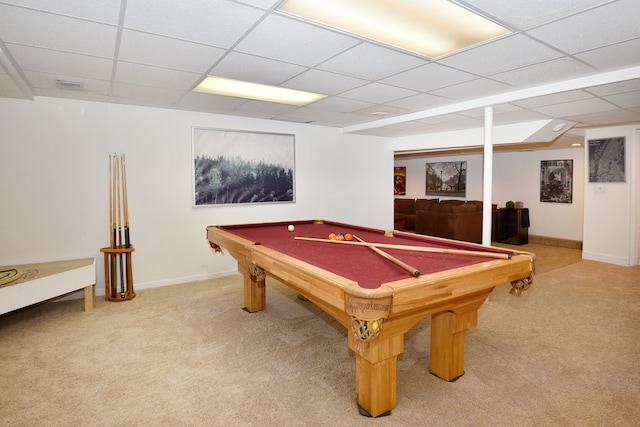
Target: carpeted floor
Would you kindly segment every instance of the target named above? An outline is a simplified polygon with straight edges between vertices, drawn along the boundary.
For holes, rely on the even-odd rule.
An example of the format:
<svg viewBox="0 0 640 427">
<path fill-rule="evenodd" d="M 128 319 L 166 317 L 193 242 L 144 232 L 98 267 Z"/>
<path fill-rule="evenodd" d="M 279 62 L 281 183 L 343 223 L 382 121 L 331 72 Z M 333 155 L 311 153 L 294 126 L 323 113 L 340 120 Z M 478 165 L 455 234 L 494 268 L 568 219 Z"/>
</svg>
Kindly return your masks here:
<svg viewBox="0 0 640 427">
<path fill-rule="evenodd" d="M 310 303 L 299 300 L 290 289 L 274 281 L 269 282 L 266 311 L 250 315 L 242 310 L 242 280 L 240 276 L 139 291 L 133 301 L 109 303 L 97 298 L 94 312 L 83 313 L 81 300 L 46 303 L 0 317 L 0 425 L 15 426 L 55 425 L 66 426 L 573 426 L 635 426 L 640 424 L 640 376 L 636 361 L 640 350 L 640 267 L 626 267 L 581 260 L 580 251 L 527 244 L 516 248 L 538 253 L 537 273 L 533 287 L 518 298 L 509 295 L 509 285 L 498 286 L 480 310 L 478 326 L 468 332 L 465 343 L 465 376 L 450 384 L 429 374 L 429 319 L 411 329 L 398 363 L 398 404 L 391 416 L 374 419 L 359 416 L 355 403 L 355 358 L 346 345 L 346 330 Z"/>
</svg>

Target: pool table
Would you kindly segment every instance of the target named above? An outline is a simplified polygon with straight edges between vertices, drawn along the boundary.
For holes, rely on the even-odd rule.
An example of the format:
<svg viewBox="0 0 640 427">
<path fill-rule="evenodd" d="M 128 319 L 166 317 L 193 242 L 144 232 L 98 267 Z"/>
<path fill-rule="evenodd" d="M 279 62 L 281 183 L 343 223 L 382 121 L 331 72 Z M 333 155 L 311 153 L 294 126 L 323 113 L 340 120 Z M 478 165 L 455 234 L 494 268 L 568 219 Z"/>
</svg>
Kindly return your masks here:
<svg viewBox="0 0 640 427">
<path fill-rule="evenodd" d="M 227 250 L 237 261 L 239 271 L 244 278 L 244 308 L 252 313 L 266 308 L 265 276 L 272 276 L 318 306 L 348 329 L 348 346 L 354 351 L 356 359 L 356 400 L 361 414 L 375 417 L 389 414 L 396 405 L 396 357 L 404 351 L 404 334 L 422 319 L 431 315 L 430 373 L 451 382 L 464 374 L 464 338 L 466 330 L 477 324 L 478 310 L 495 286 L 531 277 L 535 255 L 469 243 L 396 231 L 388 231 L 322 220 L 271 223 L 207 226 L 207 238 L 214 251 Z M 330 233 L 354 236 L 349 240 L 328 240 Z"/>
</svg>

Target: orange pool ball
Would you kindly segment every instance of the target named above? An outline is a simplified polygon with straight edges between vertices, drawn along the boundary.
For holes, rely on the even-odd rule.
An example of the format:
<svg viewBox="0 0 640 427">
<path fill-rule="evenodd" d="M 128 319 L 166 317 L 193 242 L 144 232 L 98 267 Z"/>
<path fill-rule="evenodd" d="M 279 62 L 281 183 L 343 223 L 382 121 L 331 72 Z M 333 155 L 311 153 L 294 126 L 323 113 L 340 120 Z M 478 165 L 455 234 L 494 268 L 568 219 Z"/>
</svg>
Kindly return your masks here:
<svg viewBox="0 0 640 427">
<path fill-rule="evenodd" d="M 328 237 L 330 241 L 331 240 L 336 240 L 336 234 L 334 233 L 330 233 Z"/>
<path fill-rule="evenodd" d="M 353 238 L 352 234 L 348 233 L 347 232 L 344 236 L 344 239 L 347 241 L 351 241 Z"/>
</svg>

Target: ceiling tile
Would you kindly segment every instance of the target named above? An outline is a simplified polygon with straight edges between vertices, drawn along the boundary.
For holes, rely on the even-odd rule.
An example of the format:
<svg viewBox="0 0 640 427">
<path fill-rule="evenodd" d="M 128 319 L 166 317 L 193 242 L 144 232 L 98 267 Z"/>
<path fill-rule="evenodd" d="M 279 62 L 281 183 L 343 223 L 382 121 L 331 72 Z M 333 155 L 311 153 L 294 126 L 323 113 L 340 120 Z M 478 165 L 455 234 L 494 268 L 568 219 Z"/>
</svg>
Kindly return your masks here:
<svg viewBox="0 0 640 427">
<path fill-rule="evenodd" d="M 207 111 L 224 112 L 231 109 L 234 109 L 247 102 L 249 102 L 246 99 L 210 94 L 195 92 L 188 92 L 178 103 L 179 106 L 197 108 L 201 111 Z"/>
<path fill-rule="evenodd" d="M 554 117 L 567 117 L 582 114 L 587 114 L 612 110 L 615 106 L 599 98 L 592 98 L 589 99 L 564 103 L 533 108 L 534 111 Z"/>
<path fill-rule="evenodd" d="M 600 111 L 589 114 L 584 114 L 573 116 L 567 116 L 563 118 L 567 120 L 580 122 L 583 124 L 588 124 L 596 126 L 605 126 L 613 124 L 632 123 L 636 123 L 640 122 L 640 112 L 635 112 L 628 110 L 611 110 L 607 111 Z"/>
<path fill-rule="evenodd" d="M 259 113 L 268 116 L 276 116 L 291 111 L 297 107 L 282 104 L 260 101 L 248 101 L 235 109 L 236 111 L 241 112 Z"/>
<path fill-rule="evenodd" d="M 119 60 L 180 70 L 202 73 L 206 73 L 219 58 L 226 52 L 222 49 L 151 34 L 128 30 L 123 30 L 118 56 Z"/>
<path fill-rule="evenodd" d="M 444 105 L 451 104 L 453 100 L 429 94 L 422 93 L 420 94 L 414 95 L 388 102 L 386 103 L 389 105 L 416 111 L 421 110 L 429 109 Z"/>
<path fill-rule="evenodd" d="M 25 74 L 32 85 L 37 95 L 42 96 L 46 94 L 49 96 L 58 96 L 66 93 L 66 97 L 71 97 L 75 95 L 79 95 L 83 92 L 62 90 L 57 87 L 56 80 L 76 81 L 84 84 L 84 94 L 92 93 L 106 96 L 109 94 L 110 82 L 107 80 L 101 80 L 85 78 L 78 78 L 76 76 L 61 74 L 52 74 L 37 72 L 26 71 Z"/>
<path fill-rule="evenodd" d="M 388 78 L 381 80 L 382 83 L 397 86 L 422 92 L 426 92 L 477 78 L 476 75 L 471 74 L 444 66 L 438 64 L 432 63 L 412 69 L 408 71 L 400 73 Z"/>
<path fill-rule="evenodd" d="M 417 94 L 416 92 L 400 88 L 379 83 L 373 83 L 342 93 L 341 96 L 367 102 L 371 102 L 375 104 L 380 104 Z"/>
<path fill-rule="evenodd" d="M 513 90 L 512 86 L 492 80 L 483 78 L 460 83 L 456 85 L 451 86 L 436 90 L 430 92 L 431 94 L 457 100 L 466 100 L 484 97 Z"/>
<path fill-rule="evenodd" d="M 278 85 L 308 69 L 307 67 L 286 63 L 257 56 L 234 52 L 229 52 L 213 69 L 210 74 L 217 76 L 251 82 L 272 85 Z"/>
<path fill-rule="evenodd" d="M 640 3 L 636 0 L 623 0 L 608 4 L 604 6 L 531 30 L 529 34 L 547 43 L 552 44 L 564 51 L 571 54 L 581 52 L 640 37 L 640 26 L 637 19 L 629 19 L 629 16 L 640 17 Z M 607 26 L 607 31 L 596 30 L 603 26 Z M 607 17 L 603 22 L 603 15 Z"/>
<path fill-rule="evenodd" d="M 111 93 L 111 96 L 115 98 L 126 99 L 138 102 L 142 102 L 146 105 L 150 106 L 172 104 L 176 103 L 180 99 L 184 92 L 183 91 L 146 86 L 123 83 L 114 83 Z"/>
<path fill-rule="evenodd" d="M 550 116 L 534 111 L 523 109 L 520 110 L 514 111 L 501 113 L 497 115 L 494 115 L 494 125 L 499 125 L 519 123 L 541 120 L 552 118 Z"/>
<path fill-rule="evenodd" d="M 290 18 L 278 15 L 271 15 L 262 22 L 238 44 L 235 50 L 242 52 L 271 58 L 299 65 L 314 66 L 342 52 L 358 43 L 357 39 L 334 32 L 325 30 L 313 25 Z"/>
<path fill-rule="evenodd" d="M 635 91 L 633 92 L 629 92 L 612 95 L 604 96 L 603 98 L 608 101 L 620 107 L 625 108 L 629 108 L 640 107 L 640 91 Z"/>
<path fill-rule="evenodd" d="M 574 90 L 565 92 L 558 93 L 512 102 L 516 105 L 527 108 L 534 108 L 544 106 L 552 105 L 593 98 L 593 95 L 583 90 Z"/>
<path fill-rule="evenodd" d="M 374 105 L 373 103 L 344 98 L 335 96 L 330 96 L 330 97 L 320 100 L 312 104 L 313 108 L 339 112 L 340 113 L 347 113 L 355 111 Z"/>
<path fill-rule="evenodd" d="M 190 90 L 196 85 L 202 77 L 200 74 L 186 72 L 125 62 L 119 60 L 116 70 L 115 81 L 123 83 L 127 83 L 173 89 Z"/>
<path fill-rule="evenodd" d="M 585 90 L 598 96 L 609 95 L 623 93 L 629 91 L 635 91 L 640 90 L 640 79 L 633 79 L 631 80 L 623 81 L 609 84 L 596 86 L 585 89 Z"/>
<path fill-rule="evenodd" d="M 263 16 L 265 12 L 248 6 L 233 2 L 221 0 L 192 0 L 188 2 L 162 1 L 154 2 L 153 7 L 149 7 L 149 2 L 144 0 L 127 0 L 127 11 L 124 23 L 125 27 L 196 42 L 224 48 L 230 47 L 235 43 Z"/>
<path fill-rule="evenodd" d="M 463 71 L 467 71 L 486 76 L 564 56 L 559 52 L 520 33 L 512 36 L 503 38 L 440 60 L 438 63 L 450 66 Z M 526 51 L 526 55 L 521 54 Z"/>
<path fill-rule="evenodd" d="M 369 118 L 365 116 L 346 113 L 348 114 L 342 114 L 321 120 L 315 122 L 315 124 L 329 126 L 336 126 L 341 127 L 353 125 L 375 120 L 375 118 Z"/>
<path fill-rule="evenodd" d="M 284 83 L 282 86 L 293 89 L 304 90 L 324 94 L 335 95 L 366 84 L 366 80 L 356 78 L 319 70 L 312 69 L 301 74 Z"/>
<path fill-rule="evenodd" d="M 503 73 L 492 75 L 491 78 L 514 86 L 520 88 L 530 87 L 548 83 L 566 80 L 592 74 L 593 70 L 586 66 L 574 60 L 566 57 L 529 66 Z"/>
<path fill-rule="evenodd" d="M 113 60 L 84 55 L 63 52 L 17 45 L 9 45 L 9 50 L 16 61 L 21 64 L 22 71 L 38 71 L 46 69 L 49 74 L 60 74 L 68 76 L 84 77 L 108 81 L 111 77 L 113 65 Z"/>
<path fill-rule="evenodd" d="M 339 73 L 372 80 L 378 80 L 396 73 L 413 68 L 428 62 L 415 56 L 403 53 L 367 42 L 364 42 L 334 57 L 319 65 L 318 68 Z"/>
<path fill-rule="evenodd" d="M 249 5 L 255 6 L 264 9 L 270 9 L 274 6 L 281 2 L 283 0 L 237 0 L 240 2 Z"/>
<path fill-rule="evenodd" d="M 526 29 L 541 25 L 576 13 L 590 8 L 596 6 L 610 2 L 612 0 L 546 0 L 524 1 L 502 0 L 464 0 L 460 3 L 465 3 L 479 8 L 492 16 L 497 18 L 520 29 Z"/>
<path fill-rule="evenodd" d="M 574 55 L 578 59 L 587 63 L 601 70 L 610 70 L 623 68 L 640 63 L 640 38 L 626 42 L 616 44 Z"/>
<path fill-rule="evenodd" d="M 387 105 L 375 105 L 356 111 L 353 113 L 368 116 L 373 116 L 377 119 L 384 118 L 406 114 L 412 112 L 402 108 L 396 107 L 391 107 Z"/>
<path fill-rule="evenodd" d="M 115 49 L 117 29 L 111 26 L 93 23 L 85 20 L 69 18 L 57 15 L 12 7 L 0 4 L 0 38 L 6 43 L 12 43 L 103 57 L 113 57 Z"/>
<path fill-rule="evenodd" d="M 300 122 L 312 122 L 329 118 L 334 116 L 337 114 L 335 112 L 331 112 L 324 110 L 314 109 L 310 107 L 300 107 L 288 112 L 276 116 L 276 118 L 284 120 L 294 120 Z"/>
<path fill-rule="evenodd" d="M 58 0 L 54 1 L 48 0 L 4 0 L 2 2 L 28 8 L 81 18 L 115 25 L 118 24 L 122 0 L 117 0 L 85 1 L 79 0 Z"/>
</svg>

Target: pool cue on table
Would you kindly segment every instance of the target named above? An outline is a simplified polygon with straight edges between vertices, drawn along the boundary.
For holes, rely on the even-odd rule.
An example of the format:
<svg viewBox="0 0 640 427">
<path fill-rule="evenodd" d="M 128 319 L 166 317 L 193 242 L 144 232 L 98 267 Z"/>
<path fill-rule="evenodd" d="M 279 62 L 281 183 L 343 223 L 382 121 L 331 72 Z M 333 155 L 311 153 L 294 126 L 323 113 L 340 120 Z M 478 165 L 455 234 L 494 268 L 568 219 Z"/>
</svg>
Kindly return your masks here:
<svg viewBox="0 0 640 427">
<path fill-rule="evenodd" d="M 419 277 L 421 272 L 408 264 L 396 258 L 374 246 L 367 246 L 372 250 L 381 256 L 392 262 L 410 273 L 414 277 Z M 355 235 L 352 236 L 361 243 L 367 243 Z"/>
<path fill-rule="evenodd" d="M 300 240 L 351 245 L 362 246 L 367 246 L 371 247 L 392 249 L 437 253 L 459 255 L 474 256 L 504 259 L 511 259 L 512 255 L 508 253 L 491 252 L 467 250 L 463 250 L 417 246 L 379 243 L 372 243 L 334 240 L 326 239 L 303 237 L 297 236 L 293 239 Z"/>
</svg>

